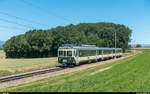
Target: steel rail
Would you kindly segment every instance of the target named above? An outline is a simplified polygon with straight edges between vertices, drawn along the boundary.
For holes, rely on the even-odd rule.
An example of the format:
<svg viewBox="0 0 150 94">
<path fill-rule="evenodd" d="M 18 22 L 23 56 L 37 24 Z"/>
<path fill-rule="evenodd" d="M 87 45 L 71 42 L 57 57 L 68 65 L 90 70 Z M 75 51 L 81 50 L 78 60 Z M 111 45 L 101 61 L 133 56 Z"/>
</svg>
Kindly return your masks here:
<svg viewBox="0 0 150 94">
<path fill-rule="evenodd" d="M 57 71 L 63 70 L 65 68 L 55 67 L 57 68 L 53 68 L 43 69 L 34 71 L 19 73 L 6 76 L 4 76 L 0 77 L 0 83 L 6 82 L 14 80 L 22 79 L 23 78 L 31 77 L 37 75 L 44 74 Z"/>
</svg>

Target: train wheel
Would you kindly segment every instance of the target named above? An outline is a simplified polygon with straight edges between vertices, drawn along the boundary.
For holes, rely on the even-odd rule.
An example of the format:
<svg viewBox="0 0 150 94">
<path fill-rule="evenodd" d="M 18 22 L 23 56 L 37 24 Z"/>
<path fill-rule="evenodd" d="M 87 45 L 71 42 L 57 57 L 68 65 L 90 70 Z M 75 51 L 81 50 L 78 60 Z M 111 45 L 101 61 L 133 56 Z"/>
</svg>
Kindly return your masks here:
<svg viewBox="0 0 150 94">
<path fill-rule="evenodd" d="M 79 66 L 80 64 L 81 63 L 77 64 L 76 62 L 75 66 Z"/>
<path fill-rule="evenodd" d="M 65 63 L 60 66 L 63 68 L 67 67 L 67 63 L 66 65 Z"/>
<path fill-rule="evenodd" d="M 88 63 L 89 64 L 93 61 L 89 60 Z"/>
<path fill-rule="evenodd" d="M 70 64 L 69 67 L 72 68 L 75 66 L 72 64 Z"/>
</svg>

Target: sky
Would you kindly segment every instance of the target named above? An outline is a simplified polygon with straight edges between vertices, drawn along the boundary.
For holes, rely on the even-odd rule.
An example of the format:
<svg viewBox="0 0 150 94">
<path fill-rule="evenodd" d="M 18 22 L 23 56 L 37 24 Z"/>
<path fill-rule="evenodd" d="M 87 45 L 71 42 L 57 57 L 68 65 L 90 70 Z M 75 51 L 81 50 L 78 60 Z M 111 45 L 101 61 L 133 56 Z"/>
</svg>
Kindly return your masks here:
<svg viewBox="0 0 150 94">
<path fill-rule="evenodd" d="M 23 34 L 29 30 L 32 29 L 48 29 L 53 28 L 60 25 L 65 26 L 71 24 L 87 23 L 104 22 L 112 22 L 116 24 L 123 24 L 128 27 L 132 30 L 132 37 L 131 35 L 132 42 L 130 43 L 140 43 L 145 44 L 149 43 L 150 44 L 150 12 L 150 0 L 0 0 L 0 40 L 2 41 L 6 41 L 12 37 L 18 35 Z"/>
</svg>

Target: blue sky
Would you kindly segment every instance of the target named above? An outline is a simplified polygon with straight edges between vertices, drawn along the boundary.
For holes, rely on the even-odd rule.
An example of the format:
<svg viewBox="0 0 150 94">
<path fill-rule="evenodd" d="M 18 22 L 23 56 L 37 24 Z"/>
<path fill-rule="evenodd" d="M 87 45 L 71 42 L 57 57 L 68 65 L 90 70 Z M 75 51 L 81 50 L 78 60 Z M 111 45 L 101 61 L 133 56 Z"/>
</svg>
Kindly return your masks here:
<svg viewBox="0 0 150 94">
<path fill-rule="evenodd" d="M 0 21 L 0 40 L 5 41 L 15 35 L 24 34 L 27 30 L 35 28 L 38 29 L 48 29 L 60 25 L 64 26 L 70 24 L 77 24 L 85 22 L 112 22 L 118 24 L 123 24 L 129 27 L 133 31 L 132 35 L 132 39 L 137 43 L 150 43 L 150 13 L 150 0 L 23 0 L 30 2 L 43 8 L 42 10 L 36 8 L 25 3 L 21 0 L 0 0 L 0 12 L 3 12 L 26 19 L 38 22 L 39 24 L 32 23 L 17 19 L 0 13 L 0 19 L 3 19 L 30 26 L 32 26 L 32 28 L 28 27 L 23 27 L 19 25 L 8 23 L 1 20 Z M 45 24 L 49 26 L 41 25 L 42 24 Z M 8 26 L 6 27 L 4 29 L 4 26 Z"/>
</svg>

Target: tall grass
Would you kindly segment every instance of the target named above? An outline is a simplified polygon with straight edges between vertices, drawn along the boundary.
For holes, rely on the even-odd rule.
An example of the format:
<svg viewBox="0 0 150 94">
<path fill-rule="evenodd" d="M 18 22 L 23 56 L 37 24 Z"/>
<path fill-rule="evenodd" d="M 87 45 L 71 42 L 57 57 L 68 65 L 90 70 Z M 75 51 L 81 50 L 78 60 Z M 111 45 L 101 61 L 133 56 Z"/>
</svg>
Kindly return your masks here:
<svg viewBox="0 0 150 94">
<path fill-rule="evenodd" d="M 5 54 L 1 49 L 0 52 L 0 76 L 14 73 L 18 72 L 22 72 L 34 70 L 39 69 L 46 68 L 55 67 L 59 65 L 57 61 L 57 57 L 51 58 L 43 58 L 27 59 L 7 59 L 5 58 Z"/>
</svg>

